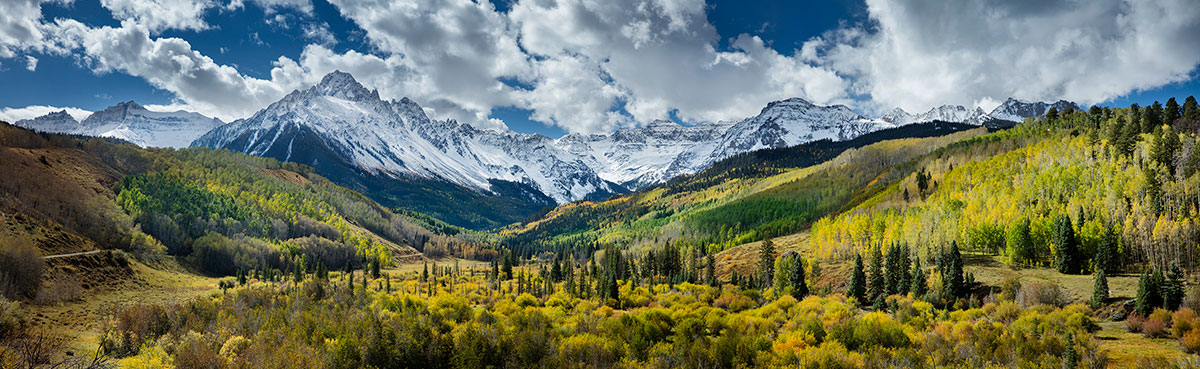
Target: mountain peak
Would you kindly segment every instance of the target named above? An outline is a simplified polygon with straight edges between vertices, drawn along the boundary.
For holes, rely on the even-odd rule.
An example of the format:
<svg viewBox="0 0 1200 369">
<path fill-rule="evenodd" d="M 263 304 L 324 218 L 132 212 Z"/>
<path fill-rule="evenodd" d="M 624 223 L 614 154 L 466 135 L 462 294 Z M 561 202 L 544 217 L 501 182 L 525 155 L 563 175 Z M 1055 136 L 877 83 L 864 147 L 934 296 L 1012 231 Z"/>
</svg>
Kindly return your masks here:
<svg viewBox="0 0 1200 369">
<path fill-rule="evenodd" d="M 368 90 L 361 84 L 350 74 L 339 70 L 335 70 L 322 78 L 322 80 L 312 89 L 320 95 L 340 98 L 357 101 L 368 99 L 378 100 L 379 98 L 377 90 Z"/>
<path fill-rule="evenodd" d="M 139 104 L 132 100 L 128 100 L 130 101 L 121 102 L 113 106 L 106 109 L 106 110 L 115 108 L 123 110 L 144 110 L 145 108 Z"/>
</svg>

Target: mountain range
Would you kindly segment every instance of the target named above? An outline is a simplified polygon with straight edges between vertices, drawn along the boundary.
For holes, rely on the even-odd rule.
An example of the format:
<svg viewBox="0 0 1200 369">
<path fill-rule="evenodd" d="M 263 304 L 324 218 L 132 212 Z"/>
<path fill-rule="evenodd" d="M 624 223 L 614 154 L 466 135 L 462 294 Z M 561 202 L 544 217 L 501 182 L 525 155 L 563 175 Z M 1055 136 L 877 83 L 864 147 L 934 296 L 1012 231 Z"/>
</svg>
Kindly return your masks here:
<svg viewBox="0 0 1200 369">
<path fill-rule="evenodd" d="M 523 134 L 505 130 L 485 130 L 451 120 L 431 119 L 420 105 L 410 99 L 382 100 L 377 91 L 367 89 L 349 74 L 335 70 L 309 89 L 297 90 L 249 117 L 225 124 L 192 112 L 154 113 L 130 101 L 99 111 L 79 123 L 63 111 L 16 123 L 22 126 L 47 131 L 122 138 L 142 146 L 199 147 L 217 148 L 305 164 L 338 183 L 367 194 L 383 204 L 431 214 L 456 225 L 479 229 L 514 222 L 543 208 L 581 199 L 598 199 L 663 182 L 677 175 L 696 173 L 715 162 L 734 155 L 762 149 L 788 147 L 824 139 L 843 141 L 876 131 L 919 122 L 940 121 L 979 125 L 996 121 L 1014 122 L 1042 114 L 1052 106 L 1061 110 L 1077 108 L 1072 102 L 1028 103 L 1010 98 L 990 113 L 948 104 L 917 115 L 898 108 L 880 118 L 868 118 L 843 105 L 819 106 L 798 97 L 769 103 L 757 115 L 738 121 L 711 122 L 688 126 L 665 120 L 654 121 L 643 127 L 621 129 L 609 134 L 571 134 L 555 139 L 538 134 Z"/>
<path fill-rule="evenodd" d="M 93 113 L 82 121 L 78 121 L 64 110 L 47 114 L 36 118 L 17 121 L 15 125 L 36 130 L 47 132 L 118 138 L 145 147 L 167 147 L 180 148 L 189 146 L 192 141 L 203 134 L 225 123 L 221 120 L 186 111 L 164 112 L 152 111 L 132 101 L 126 101 Z"/>
</svg>

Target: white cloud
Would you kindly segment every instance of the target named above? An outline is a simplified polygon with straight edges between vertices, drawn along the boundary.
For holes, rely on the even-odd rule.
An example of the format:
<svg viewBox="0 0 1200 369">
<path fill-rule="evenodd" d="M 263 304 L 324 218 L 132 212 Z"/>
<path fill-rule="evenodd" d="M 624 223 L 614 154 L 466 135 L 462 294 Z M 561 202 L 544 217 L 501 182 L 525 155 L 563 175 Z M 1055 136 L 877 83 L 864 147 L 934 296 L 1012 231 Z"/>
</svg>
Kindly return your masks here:
<svg viewBox="0 0 1200 369">
<path fill-rule="evenodd" d="M 1054 100 L 1062 98 L 1092 105 L 1131 92 L 1186 79 L 1200 61 L 1200 45 L 1195 38 L 1200 32 L 1200 14 L 1192 0 L 1131 0 L 1000 2 L 981 0 L 942 1 L 926 0 L 885 1 L 867 0 L 868 11 L 877 31 L 869 32 L 860 27 L 839 30 L 805 44 L 802 56 L 821 58 L 820 62 L 852 77 L 855 91 L 870 95 L 869 107 L 884 110 L 896 105 L 912 112 L 947 103 L 986 107 L 1010 96 L 1028 100 Z"/>
<path fill-rule="evenodd" d="M 7 0 L 0 2 L 0 59 L 15 57 L 15 50 L 31 47 L 41 43 L 45 38 L 40 21 L 42 17 L 40 8 L 42 0 Z"/>
<path fill-rule="evenodd" d="M 231 66 L 217 64 L 210 58 L 192 49 L 187 41 L 177 38 L 150 38 L 149 29 L 126 20 L 121 27 L 88 28 L 78 24 L 64 24 L 59 35 L 62 40 L 81 49 L 83 62 L 98 73 L 117 71 L 142 78 L 156 87 L 171 92 L 197 112 L 227 120 L 247 116 L 283 96 L 286 92 L 285 87 L 273 82 L 244 76 Z"/>
<path fill-rule="evenodd" d="M 634 121 L 645 122 L 666 117 L 673 112 L 686 121 L 704 121 L 738 119 L 755 114 L 768 102 L 791 97 L 803 97 L 822 104 L 848 102 L 845 83 L 833 72 L 776 52 L 756 36 L 742 35 L 731 41 L 730 50 L 717 50 L 720 37 L 715 28 L 707 22 L 705 5 L 702 1 L 586 0 L 567 0 L 552 2 L 522 1 L 513 7 L 510 16 L 520 31 L 521 46 L 542 59 L 572 58 L 592 63 L 592 67 L 618 95 L 595 94 L 594 89 L 583 89 L 571 98 L 558 98 L 562 92 L 530 94 L 529 106 L 558 106 L 556 101 L 538 102 L 540 96 L 556 97 L 558 101 L 584 101 L 607 97 L 614 103 L 622 102 Z M 605 104 L 586 104 L 574 119 L 565 114 L 553 114 L 554 122 L 572 132 L 604 131 L 612 126 L 603 113 L 607 112 Z M 544 77 L 553 74 L 543 72 L 538 75 Z"/>
<path fill-rule="evenodd" d="M 328 23 L 323 22 L 317 23 L 306 23 L 302 28 L 303 33 L 305 38 L 311 41 L 326 47 L 332 47 L 337 44 L 337 40 L 329 29 Z"/>
<path fill-rule="evenodd" d="M 38 64 L 38 60 L 36 57 L 27 55 L 26 58 L 26 69 L 31 72 L 36 71 L 37 66 Z"/>
<path fill-rule="evenodd" d="M 517 36 L 504 15 L 496 11 L 490 2 L 475 3 L 469 0 L 410 0 L 396 1 L 374 0 L 332 0 L 344 16 L 352 20 L 365 30 L 372 45 L 385 54 L 406 74 L 400 81 L 408 89 L 402 94 L 437 110 L 439 118 L 453 118 L 463 121 L 484 124 L 492 107 L 516 105 L 514 89 L 500 82 L 498 78 L 515 76 L 525 78 L 532 74 L 528 58 L 517 45 Z"/>
<path fill-rule="evenodd" d="M 4 107 L 6 108 L 0 108 L 0 121 L 12 123 L 25 119 L 30 119 L 45 115 L 52 112 L 56 112 L 66 110 L 66 112 L 77 120 L 83 120 L 93 112 L 87 110 L 71 107 L 59 107 L 39 105 L 32 105 L 19 108 Z"/>
<path fill-rule="evenodd" d="M 215 7 L 216 3 L 210 0 L 101 0 L 101 4 L 112 12 L 114 18 L 123 21 L 133 21 L 147 28 L 154 34 L 168 29 L 189 30 L 204 30 L 210 27 L 203 19 L 204 13 L 209 9 Z"/>
</svg>

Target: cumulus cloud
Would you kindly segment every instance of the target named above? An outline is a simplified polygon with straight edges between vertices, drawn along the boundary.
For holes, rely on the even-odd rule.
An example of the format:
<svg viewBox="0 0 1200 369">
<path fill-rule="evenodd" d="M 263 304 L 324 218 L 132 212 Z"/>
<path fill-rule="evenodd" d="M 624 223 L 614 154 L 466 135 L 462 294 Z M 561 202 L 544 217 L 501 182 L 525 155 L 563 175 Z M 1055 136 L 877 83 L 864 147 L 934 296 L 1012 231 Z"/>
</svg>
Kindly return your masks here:
<svg viewBox="0 0 1200 369">
<path fill-rule="evenodd" d="M 1027 100 L 1068 99 L 1090 105 L 1129 93 L 1187 79 L 1200 61 L 1200 44 L 1194 40 L 1200 33 L 1200 13 L 1189 0 L 1008 1 L 966 0 L 957 1 L 913 0 L 896 1 L 866 0 L 872 27 L 851 27 L 831 32 L 804 45 L 803 55 L 850 77 L 855 91 L 871 98 L 864 104 L 877 110 L 898 106 L 912 112 L 947 103 L 988 107 L 1010 96 Z"/>
<path fill-rule="evenodd" d="M 191 30 L 203 30 L 210 27 L 204 20 L 203 15 L 209 9 L 215 7 L 216 3 L 210 0 L 101 0 L 101 4 L 112 12 L 114 18 L 124 21 L 133 21 L 155 33 L 168 29 Z"/>
<path fill-rule="evenodd" d="M 37 66 L 39 61 L 36 57 L 27 55 L 26 58 L 26 69 L 31 72 L 36 71 Z"/>
<path fill-rule="evenodd" d="M 799 50 L 775 50 L 766 39 L 750 34 L 722 36 L 709 21 L 704 0 L 518 0 L 504 13 L 485 0 L 330 0 L 343 15 L 363 30 L 370 50 L 333 51 L 337 40 L 323 21 L 315 17 L 311 0 L 254 0 L 279 27 L 289 27 L 310 43 L 298 57 L 280 56 L 273 64 L 269 79 L 249 77 L 194 50 L 185 39 L 155 37 L 165 29 L 200 30 L 210 28 L 203 16 L 215 1 L 145 0 L 101 0 L 122 22 L 120 27 L 92 27 L 71 19 L 43 20 L 40 9 L 43 0 L 0 1 L 0 60 L 34 53 L 68 54 L 97 73 L 126 72 L 176 95 L 172 105 L 229 120 L 247 116 L 294 89 L 307 87 L 332 70 L 345 70 L 386 98 L 411 97 L 436 119 L 453 118 L 487 128 L 502 128 L 504 123 L 488 118 L 493 108 L 510 106 L 532 110 L 531 118 L 578 133 L 604 132 L 672 116 L 691 122 L 739 119 L 755 114 L 769 101 L 799 96 L 819 104 L 845 104 L 873 114 L 898 106 L 913 112 L 948 103 L 991 108 L 1009 96 L 1027 100 L 1069 99 L 1088 104 L 1190 78 L 1200 60 L 1200 14 L 1187 0 L 1005 1 L 866 0 L 868 17 L 864 24 L 849 24 L 807 41 Z M 243 8 L 243 0 L 234 0 L 223 7 L 228 10 Z"/>
<path fill-rule="evenodd" d="M 0 121 L 12 123 L 25 119 L 30 119 L 42 116 L 52 112 L 56 112 L 66 110 L 68 114 L 77 120 L 83 120 L 93 112 L 87 110 L 71 107 L 60 107 L 40 105 L 32 105 L 20 108 L 0 108 Z"/>
<path fill-rule="evenodd" d="M 89 28 L 77 23 L 63 23 L 59 35 L 62 40 L 81 49 L 81 60 L 98 73 L 117 71 L 142 78 L 158 88 L 171 92 L 198 112 L 226 120 L 244 117 L 285 95 L 285 87 L 275 82 L 243 76 L 232 66 L 217 64 L 210 58 L 193 49 L 187 41 L 177 38 L 151 38 L 149 28 L 126 20 L 120 27 Z"/>
</svg>

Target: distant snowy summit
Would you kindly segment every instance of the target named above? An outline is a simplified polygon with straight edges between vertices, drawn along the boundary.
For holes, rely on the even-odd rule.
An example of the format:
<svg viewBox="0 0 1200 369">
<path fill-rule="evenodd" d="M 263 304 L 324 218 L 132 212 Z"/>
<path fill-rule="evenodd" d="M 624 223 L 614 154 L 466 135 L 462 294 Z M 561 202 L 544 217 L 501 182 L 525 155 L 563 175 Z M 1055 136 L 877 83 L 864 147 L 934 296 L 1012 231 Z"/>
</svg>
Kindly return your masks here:
<svg viewBox="0 0 1200 369">
<path fill-rule="evenodd" d="M 943 121 L 980 125 L 997 120 L 1018 123 L 1029 117 L 1034 117 L 1042 115 L 1051 108 L 1055 108 L 1060 111 L 1080 109 L 1075 103 L 1062 100 L 1053 103 L 1037 102 L 1025 102 L 1013 98 L 1009 98 L 987 114 L 981 108 L 969 109 L 960 105 L 942 105 L 920 114 L 911 114 L 898 107 L 879 119 L 884 121 L 900 125 L 938 120 Z"/>
<path fill-rule="evenodd" d="M 93 113 L 82 121 L 77 121 L 65 111 L 52 112 L 36 118 L 17 121 L 16 125 L 38 131 L 118 138 L 145 147 L 166 147 L 179 148 L 186 147 L 195 139 L 207 132 L 223 124 L 219 119 L 207 117 L 198 113 L 184 111 L 168 112 L 151 111 L 132 101 L 127 101 Z"/>
</svg>

